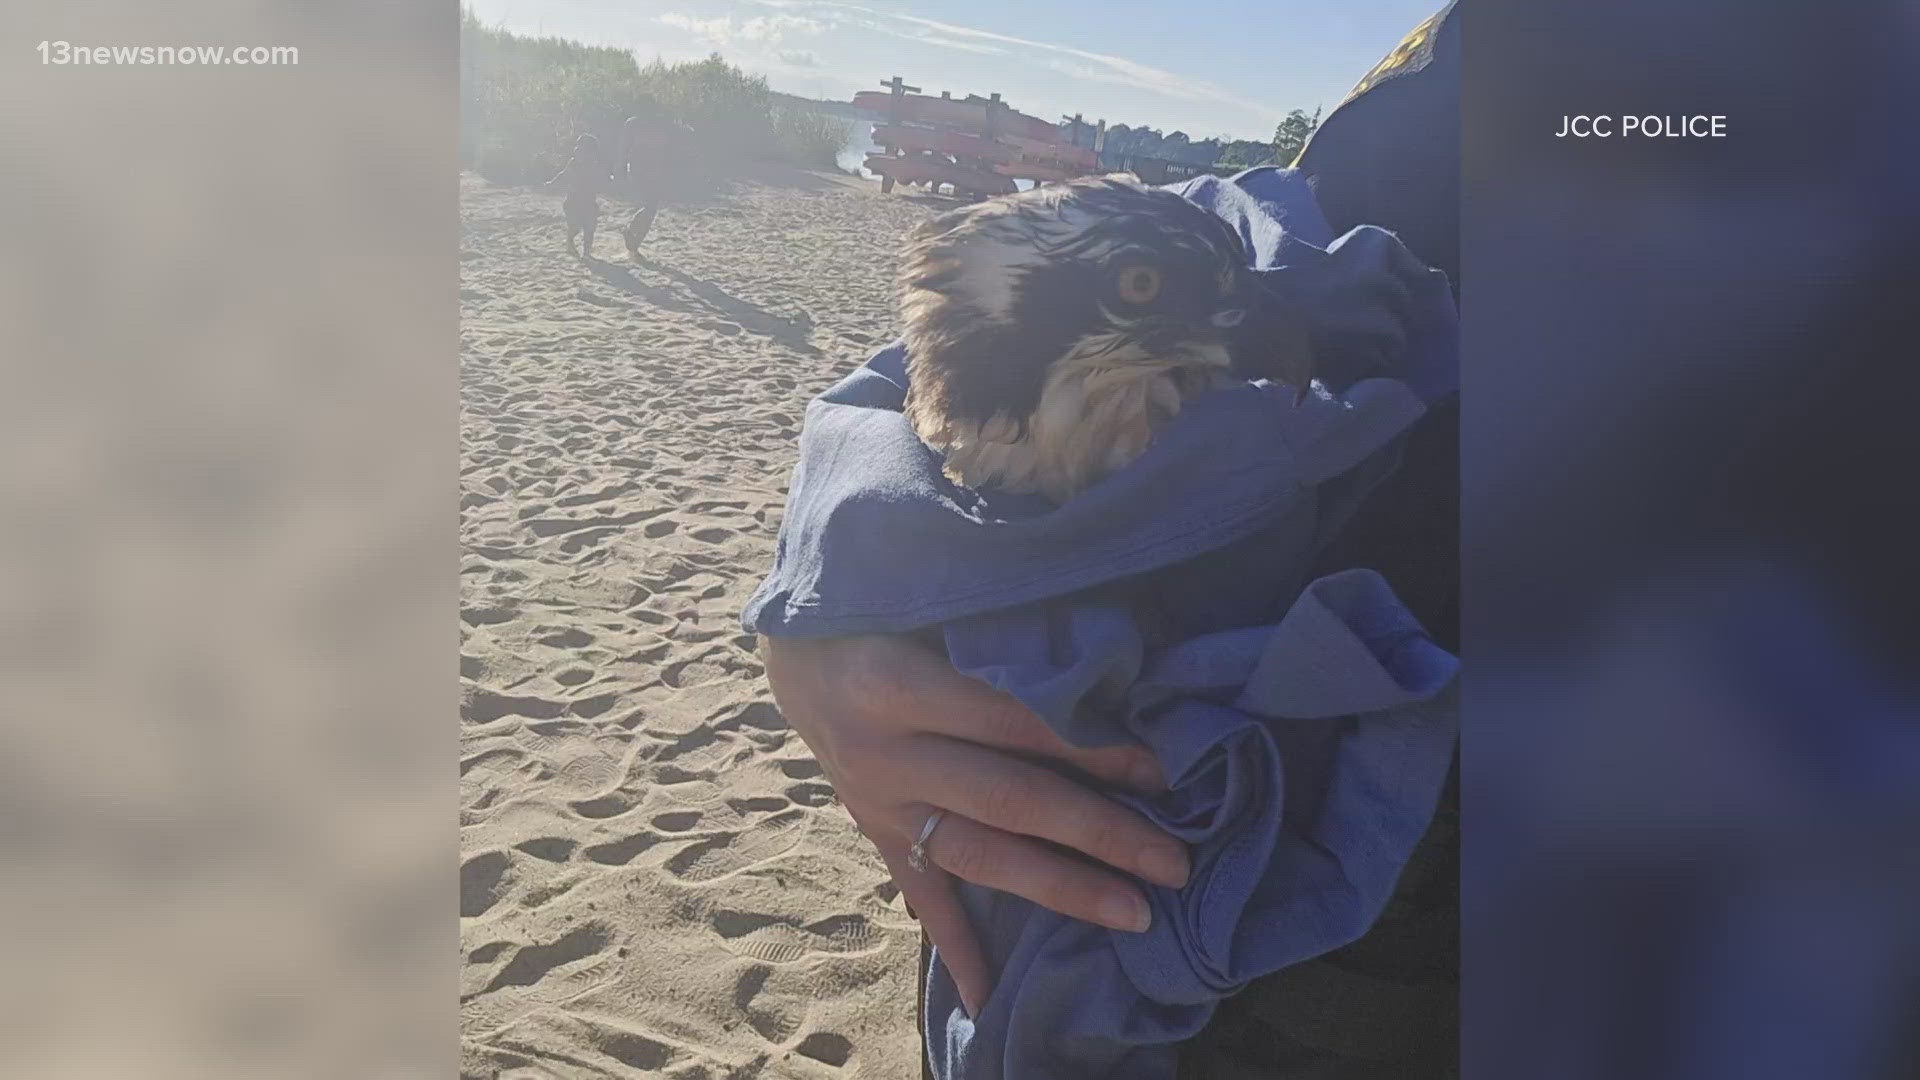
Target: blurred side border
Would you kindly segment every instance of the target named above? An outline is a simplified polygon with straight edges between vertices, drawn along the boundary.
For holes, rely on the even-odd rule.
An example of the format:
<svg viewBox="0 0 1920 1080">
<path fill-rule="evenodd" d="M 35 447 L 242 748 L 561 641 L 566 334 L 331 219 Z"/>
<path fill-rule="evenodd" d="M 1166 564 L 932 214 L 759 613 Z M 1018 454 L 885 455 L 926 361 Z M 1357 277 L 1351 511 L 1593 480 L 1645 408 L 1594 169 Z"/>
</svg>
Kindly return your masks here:
<svg viewBox="0 0 1920 1080">
<path fill-rule="evenodd" d="M 1920 633 L 1915 632 L 1920 310 L 1920 123 L 1920 10 L 1896 3 L 1569 3 L 1556 0 L 1462 0 L 1463 34 L 1463 963 L 1464 1075 L 1493 1078 L 1889 1080 L 1920 1075 Z M 1563 115 L 1725 115 L 1724 139 L 1556 138 Z"/>
</svg>

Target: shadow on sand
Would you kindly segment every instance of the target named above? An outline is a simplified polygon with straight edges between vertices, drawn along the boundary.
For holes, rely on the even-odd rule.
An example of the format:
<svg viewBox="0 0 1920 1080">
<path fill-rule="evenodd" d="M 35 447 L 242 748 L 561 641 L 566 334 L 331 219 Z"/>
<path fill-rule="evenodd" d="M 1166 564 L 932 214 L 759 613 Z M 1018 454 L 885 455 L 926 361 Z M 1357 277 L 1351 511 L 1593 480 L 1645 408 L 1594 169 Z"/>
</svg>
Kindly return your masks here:
<svg viewBox="0 0 1920 1080">
<path fill-rule="evenodd" d="M 963 208 L 972 204 L 978 200 L 965 199 L 952 196 L 904 192 L 897 189 L 890 196 L 938 210 L 951 210 Z"/>
<path fill-rule="evenodd" d="M 734 323 L 747 332 L 771 338 L 809 355 L 818 355 L 818 349 L 808 340 L 814 324 L 803 314 L 799 320 L 787 318 L 735 297 L 714 285 L 643 255 L 635 265 L 662 275 L 678 285 L 679 289 L 646 283 L 627 267 L 594 259 L 585 264 L 596 278 L 622 291 L 663 309 L 697 315 L 711 315 Z"/>
<path fill-rule="evenodd" d="M 731 202 L 739 185 L 747 184 L 804 192 L 815 192 L 837 189 L 856 179 L 770 162 L 730 162 L 721 170 L 697 168 L 669 173 L 655 179 L 663 204 L 667 206 L 708 207 Z M 639 191 L 626 185 L 615 185 L 607 195 L 638 205 Z"/>
</svg>

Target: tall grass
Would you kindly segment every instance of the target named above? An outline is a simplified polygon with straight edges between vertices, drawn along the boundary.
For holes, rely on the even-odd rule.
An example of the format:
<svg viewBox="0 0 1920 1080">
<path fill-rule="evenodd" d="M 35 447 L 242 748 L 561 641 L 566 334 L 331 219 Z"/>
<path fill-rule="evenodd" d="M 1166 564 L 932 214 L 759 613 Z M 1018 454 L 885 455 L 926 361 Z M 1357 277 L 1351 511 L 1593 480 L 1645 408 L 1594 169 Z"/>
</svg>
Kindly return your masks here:
<svg viewBox="0 0 1920 1080">
<path fill-rule="evenodd" d="M 838 156 L 852 139 L 853 125 L 844 119 L 801 107 L 782 105 L 775 108 L 771 117 L 776 143 L 786 159 L 803 167 L 824 170 L 839 170 Z"/>
<path fill-rule="evenodd" d="M 693 129 L 690 159 L 721 165 L 729 159 L 782 158 L 810 167 L 830 168 L 851 132 L 841 121 L 805 110 L 777 106 L 764 77 L 748 75 L 715 54 L 702 61 L 638 65 L 630 51 L 550 37 L 530 38 L 483 25 L 469 8 L 463 11 L 461 34 L 461 152 L 464 165 L 493 180 L 512 184 L 547 179 L 561 167 L 577 134 L 592 133 L 611 150 L 626 116 L 652 113 Z"/>
</svg>

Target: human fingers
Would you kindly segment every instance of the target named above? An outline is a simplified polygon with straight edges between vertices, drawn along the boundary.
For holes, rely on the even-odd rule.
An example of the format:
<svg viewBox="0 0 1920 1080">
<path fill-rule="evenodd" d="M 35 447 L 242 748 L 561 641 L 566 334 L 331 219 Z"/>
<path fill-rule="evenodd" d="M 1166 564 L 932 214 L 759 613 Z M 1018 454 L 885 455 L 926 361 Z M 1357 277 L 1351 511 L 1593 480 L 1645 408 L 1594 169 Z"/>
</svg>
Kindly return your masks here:
<svg viewBox="0 0 1920 1080">
<path fill-rule="evenodd" d="M 1067 742 L 1042 719 L 1012 697 L 969 678 L 975 696 L 966 706 L 928 708 L 925 718 L 929 730 L 959 740 L 998 750 L 1055 760 L 1099 780 L 1151 795 L 1166 791 L 1167 783 L 1156 757 L 1136 742 L 1096 748 L 1077 747 Z"/>
<path fill-rule="evenodd" d="M 897 638 L 850 638 L 835 659 L 850 690 L 846 697 L 864 708 L 882 711 L 896 718 L 893 723 L 1015 753 L 1039 756 L 1059 761 L 1100 780 L 1148 794 L 1164 792 L 1167 784 L 1156 759 L 1145 747 L 1132 743 L 1100 748 L 1073 747 L 1016 698 L 957 671 L 942 654 L 917 643 Z"/>
<path fill-rule="evenodd" d="M 1187 847 L 1141 814 L 1043 766 L 988 748 L 959 740 L 940 740 L 915 753 L 908 789 L 921 801 L 962 814 L 978 822 L 1014 834 L 1049 841 L 1169 888 L 1183 887 L 1190 872 Z M 920 821 L 906 823 L 909 829 L 918 829 Z"/>
<path fill-rule="evenodd" d="M 893 843 L 881 847 L 881 853 L 896 885 L 911 906 L 924 931 L 938 949 L 942 961 L 953 980 L 969 1016 L 977 1017 L 991 993 L 993 978 L 968 916 L 955 893 L 953 879 L 936 864 L 917 872 L 908 864 L 904 849 Z"/>
<path fill-rule="evenodd" d="M 924 846 L 929 861 L 952 875 L 975 884 L 1018 895 L 1052 911 L 1124 932 L 1143 932 L 1151 925 L 1151 910 L 1142 891 L 1116 874 L 1072 857 L 1029 837 L 1015 835 L 952 812 L 945 815 Z"/>
</svg>

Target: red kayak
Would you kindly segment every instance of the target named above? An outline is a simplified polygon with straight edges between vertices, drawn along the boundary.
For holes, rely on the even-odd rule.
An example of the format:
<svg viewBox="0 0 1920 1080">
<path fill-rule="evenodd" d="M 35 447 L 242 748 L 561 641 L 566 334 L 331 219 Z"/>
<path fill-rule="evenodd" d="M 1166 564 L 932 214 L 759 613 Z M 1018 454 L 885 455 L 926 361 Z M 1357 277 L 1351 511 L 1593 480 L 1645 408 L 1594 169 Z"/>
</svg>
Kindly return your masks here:
<svg viewBox="0 0 1920 1080">
<path fill-rule="evenodd" d="M 995 172 L 961 166 L 934 158 L 920 155 L 894 157 L 875 154 L 867 157 L 864 163 L 867 169 L 890 180 L 902 183 L 944 183 L 953 185 L 957 191 L 989 196 L 1014 192 L 1017 188 L 1012 178 Z"/>
<path fill-rule="evenodd" d="M 1008 139 L 1003 143 L 971 135 L 894 125 L 875 128 L 873 142 L 892 149 L 941 153 L 971 162 L 985 162 L 996 172 L 1007 176 L 1044 181 L 1062 181 L 1097 170 L 1098 158 L 1093 150 L 1065 145 L 1051 145 L 1028 139 Z"/>
<path fill-rule="evenodd" d="M 1025 162 L 1015 164 L 994 166 L 994 171 L 1005 176 L 1042 182 L 1062 182 L 1086 175 L 1086 170 L 1054 167 Z"/>
<path fill-rule="evenodd" d="M 1032 163 L 1048 167 L 1068 169 L 1077 168 L 1089 171 L 1098 168 L 1098 155 L 1093 149 L 1062 142 L 1053 142 L 1017 137 L 1008 137 L 1002 140 L 1020 152 L 1018 160 L 1023 163 Z"/>
<path fill-rule="evenodd" d="M 852 105 L 896 121 L 948 124 L 981 136 L 987 133 L 987 102 L 981 99 L 963 100 L 907 94 L 897 99 L 890 93 L 865 91 L 854 94 Z M 1057 127 L 1052 123 L 1003 106 L 994 112 L 993 133 L 1052 142 L 1060 139 Z M 901 111 L 895 114 L 896 100 Z"/>
<path fill-rule="evenodd" d="M 1015 148 L 973 135 L 894 125 L 877 126 L 873 133 L 873 141 L 877 144 L 907 151 L 930 151 L 952 155 L 956 157 L 982 159 L 996 163 L 1010 163 L 1016 159 Z"/>
</svg>

